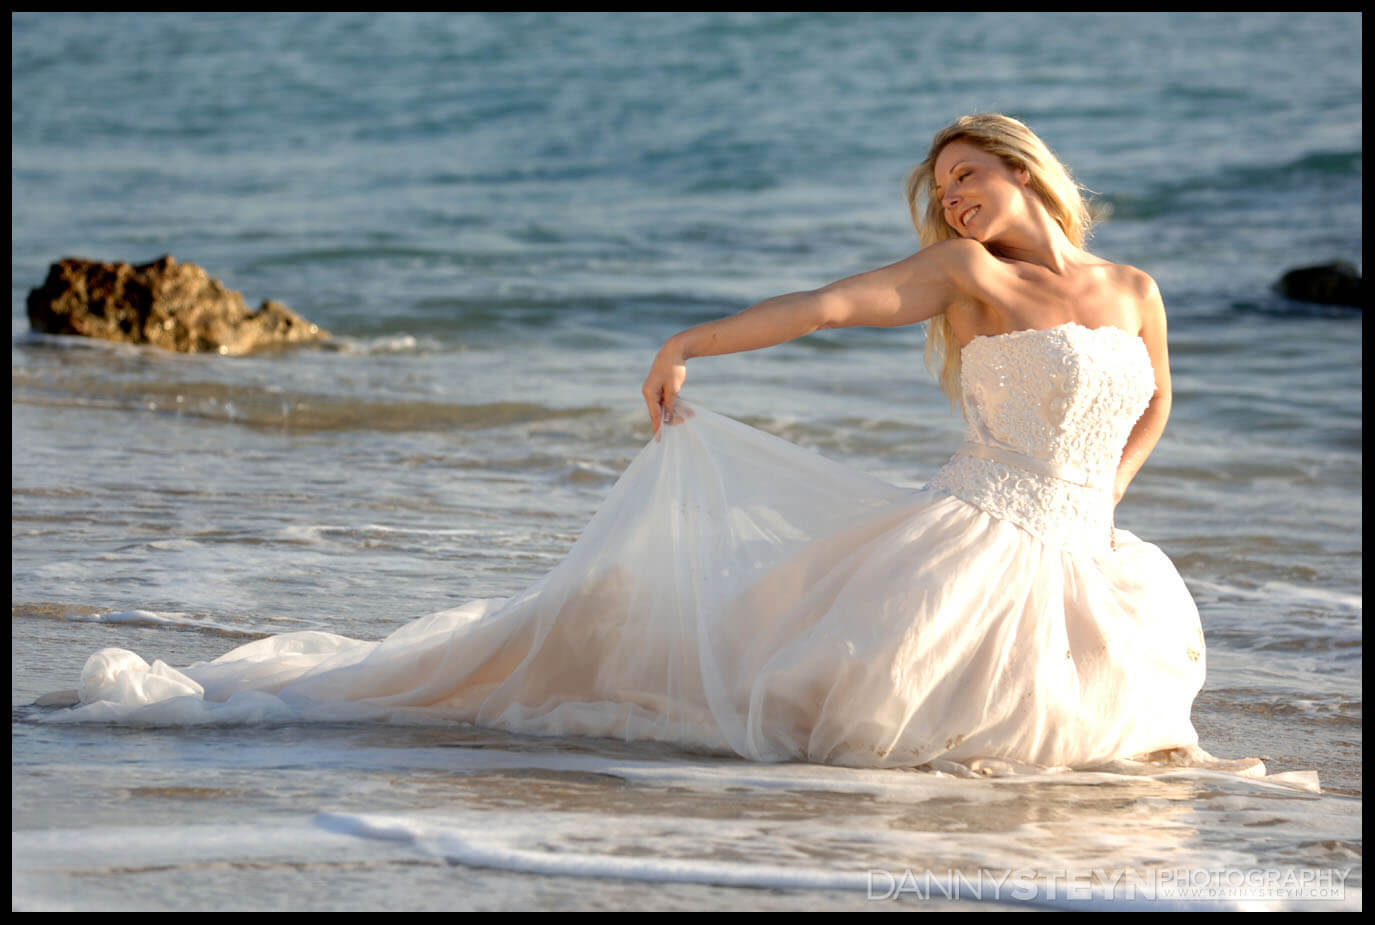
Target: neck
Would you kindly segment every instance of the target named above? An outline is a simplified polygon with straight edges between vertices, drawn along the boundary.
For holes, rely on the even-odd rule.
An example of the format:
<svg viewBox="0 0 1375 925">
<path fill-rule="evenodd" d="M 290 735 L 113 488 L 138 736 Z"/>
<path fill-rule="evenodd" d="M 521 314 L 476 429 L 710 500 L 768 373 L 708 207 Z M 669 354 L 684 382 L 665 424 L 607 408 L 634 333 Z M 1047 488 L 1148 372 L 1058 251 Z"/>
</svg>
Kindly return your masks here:
<svg viewBox="0 0 1375 925">
<path fill-rule="evenodd" d="M 1082 249 L 1071 243 L 1059 225 L 1043 207 L 1031 210 L 1022 226 L 989 243 L 990 249 L 1000 256 L 1010 259 L 1035 264 L 1057 274 L 1063 274 L 1083 253 Z"/>
</svg>

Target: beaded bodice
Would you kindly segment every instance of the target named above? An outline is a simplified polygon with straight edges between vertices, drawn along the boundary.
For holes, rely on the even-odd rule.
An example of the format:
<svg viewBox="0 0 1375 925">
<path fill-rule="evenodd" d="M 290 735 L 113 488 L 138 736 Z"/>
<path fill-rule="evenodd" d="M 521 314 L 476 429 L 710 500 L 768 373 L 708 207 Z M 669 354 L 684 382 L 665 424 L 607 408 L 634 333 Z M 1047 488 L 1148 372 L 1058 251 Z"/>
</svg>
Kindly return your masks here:
<svg viewBox="0 0 1375 925">
<path fill-rule="evenodd" d="M 936 475 L 927 487 L 945 490 L 995 516 L 1013 522 L 1050 543 L 1066 547 L 1099 550 L 1108 547 L 1113 514 L 1112 485 L 1126 440 L 1156 391 L 1151 358 L 1141 339 L 1113 326 L 1091 329 L 1074 322 L 1048 329 L 1019 331 L 991 337 L 977 337 L 961 351 L 961 387 L 967 426 L 965 445 Z"/>
</svg>

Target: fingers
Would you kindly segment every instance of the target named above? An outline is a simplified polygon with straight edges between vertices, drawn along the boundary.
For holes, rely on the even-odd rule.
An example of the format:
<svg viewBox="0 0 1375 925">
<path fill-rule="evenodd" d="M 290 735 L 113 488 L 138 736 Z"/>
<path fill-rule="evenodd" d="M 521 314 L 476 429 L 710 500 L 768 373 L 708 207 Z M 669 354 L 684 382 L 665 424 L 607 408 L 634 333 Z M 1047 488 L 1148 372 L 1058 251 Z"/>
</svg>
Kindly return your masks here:
<svg viewBox="0 0 1375 925">
<path fill-rule="evenodd" d="M 657 357 L 651 370 L 642 387 L 642 394 L 650 416 L 652 429 L 656 438 L 660 437 L 663 424 L 680 422 L 682 418 L 677 414 L 676 399 L 686 377 L 685 360 L 668 349 L 667 344 Z"/>
<path fill-rule="evenodd" d="M 663 426 L 679 425 L 694 416 L 690 408 L 678 405 L 676 401 L 676 396 L 669 396 L 665 399 L 661 393 L 657 395 L 648 391 L 643 392 L 650 418 L 654 438 L 660 437 Z"/>
<path fill-rule="evenodd" d="M 662 410 L 656 398 L 651 396 L 650 392 L 643 392 L 648 408 L 653 434 L 657 438 L 662 420 Z"/>
<path fill-rule="evenodd" d="M 676 399 L 671 411 L 665 411 L 663 418 L 663 424 L 670 426 L 682 424 L 695 415 L 694 413 L 688 406 L 676 404 Z"/>
<path fill-rule="evenodd" d="M 662 423 L 666 420 L 666 413 L 663 405 L 662 388 L 647 382 L 642 389 L 642 395 L 646 402 L 650 418 L 653 434 L 656 439 L 659 435 Z"/>
</svg>

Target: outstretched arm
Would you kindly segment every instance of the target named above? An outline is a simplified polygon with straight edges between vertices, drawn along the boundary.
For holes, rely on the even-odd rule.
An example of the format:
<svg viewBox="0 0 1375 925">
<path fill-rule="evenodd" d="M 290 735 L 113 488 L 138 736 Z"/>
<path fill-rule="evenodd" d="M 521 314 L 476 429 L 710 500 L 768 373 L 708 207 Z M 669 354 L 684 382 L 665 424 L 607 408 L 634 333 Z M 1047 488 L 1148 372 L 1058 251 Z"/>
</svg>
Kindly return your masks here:
<svg viewBox="0 0 1375 925">
<path fill-rule="evenodd" d="M 937 243 L 889 266 L 849 277 L 815 290 L 787 294 L 760 302 L 737 314 L 689 328 L 669 338 L 658 353 L 642 389 L 656 435 L 662 422 L 668 420 L 686 377 L 686 362 L 691 358 L 748 351 L 775 345 L 824 329 L 854 326 L 897 326 L 921 322 L 943 312 L 966 286 L 972 265 L 984 248 L 975 242 L 959 239 Z"/>
</svg>

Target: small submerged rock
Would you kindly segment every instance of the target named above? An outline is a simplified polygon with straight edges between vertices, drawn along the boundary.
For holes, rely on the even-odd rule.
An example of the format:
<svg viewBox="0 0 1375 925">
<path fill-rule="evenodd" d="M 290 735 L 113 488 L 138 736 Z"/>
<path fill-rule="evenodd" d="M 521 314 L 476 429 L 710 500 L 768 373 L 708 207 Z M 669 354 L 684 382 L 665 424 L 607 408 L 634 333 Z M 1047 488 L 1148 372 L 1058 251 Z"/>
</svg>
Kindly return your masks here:
<svg viewBox="0 0 1375 925">
<path fill-rule="evenodd" d="M 1344 260 L 1331 263 L 1298 268 L 1288 271 L 1274 285 L 1275 290 L 1286 297 L 1297 300 L 1330 305 L 1362 306 L 1364 302 L 1363 280 L 1357 268 Z"/>
<path fill-rule="evenodd" d="M 168 254 L 148 264 L 106 263 L 69 257 L 52 264 L 44 286 L 31 290 L 26 301 L 31 328 L 42 333 L 96 337 L 121 342 L 152 345 L 180 352 L 217 352 L 223 354 L 243 354 L 266 348 L 327 340 L 331 335 L 278 302 L 265 300 L 257 311 L 248 311 L 239 292 L 230 290 L 195 264 L 181 264 Z"/>
</svg>

